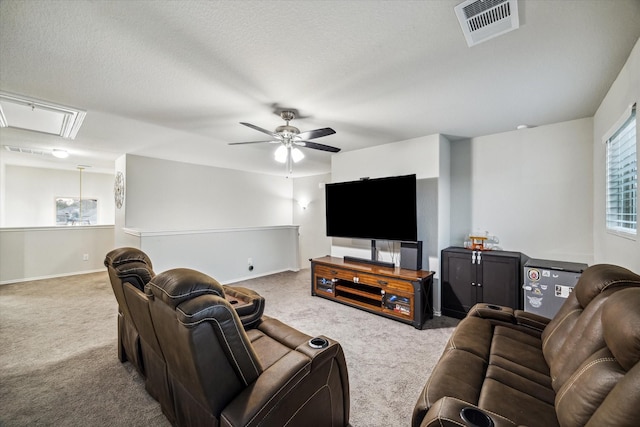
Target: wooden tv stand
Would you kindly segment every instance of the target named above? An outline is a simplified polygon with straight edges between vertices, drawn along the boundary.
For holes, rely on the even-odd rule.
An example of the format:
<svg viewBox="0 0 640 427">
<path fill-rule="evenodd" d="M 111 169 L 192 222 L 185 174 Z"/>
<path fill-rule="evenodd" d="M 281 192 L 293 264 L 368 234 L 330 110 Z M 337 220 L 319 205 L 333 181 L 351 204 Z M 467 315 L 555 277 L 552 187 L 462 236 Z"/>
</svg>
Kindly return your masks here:
<svg viewBox="0 0 640 427">
<path fill-rule="evenodd" d="M 426 320 L 432 318 L 432 294 L 433 272 L 420 270 L 416 271 L 406 269 L 385 267 L 328 256 L 311 260 L 311 273 L 312 277 L 311 294 L 365 310 L 383 316 L 406 323 L 412 324 L 416 329 L 422 329 Z"/>
</svg>

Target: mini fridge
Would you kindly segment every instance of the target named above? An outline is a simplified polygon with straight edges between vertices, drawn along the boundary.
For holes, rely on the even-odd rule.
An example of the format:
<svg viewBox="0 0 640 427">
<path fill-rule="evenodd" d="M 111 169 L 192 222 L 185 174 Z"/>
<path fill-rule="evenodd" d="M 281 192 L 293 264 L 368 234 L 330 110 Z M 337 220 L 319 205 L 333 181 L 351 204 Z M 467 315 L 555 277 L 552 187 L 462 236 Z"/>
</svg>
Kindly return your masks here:
<svg viewBox="0 0 640 427">
<path fill-rule="evenodd" d="M 549 318 L 553 318 L 559 309 L 572 292 L 582 272 L 587 268 L 587 264 L 537 259 L 529 259 L 524 266 L 524 282 L 523 288 L 524 302 L 524 310 Z"/>
</svg>

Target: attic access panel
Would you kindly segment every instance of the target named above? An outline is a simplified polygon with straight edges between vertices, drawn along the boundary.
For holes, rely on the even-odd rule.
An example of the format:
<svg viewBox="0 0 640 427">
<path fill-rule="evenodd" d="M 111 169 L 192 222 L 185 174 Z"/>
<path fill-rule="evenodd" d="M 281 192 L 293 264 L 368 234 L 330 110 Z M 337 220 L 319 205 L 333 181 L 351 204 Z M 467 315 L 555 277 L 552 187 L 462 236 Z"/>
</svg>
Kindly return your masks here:
<svg viewBox="0 0 640 427">
<path fill-rule="evenodd" d="M 470 47 L 490 39 L 519 28 L 518 5 L 517 0 L 466 0 L 454 8 L 457 17 L 468 45 Z"/>
<path fill-rule="evenodd" d="M 74 108 L 9 93 L 0 92 L 0 127 L 9 127 L 55 135 L 65 138 L 74 139 L 86 115 L 85 111 Z"/>
</svg>

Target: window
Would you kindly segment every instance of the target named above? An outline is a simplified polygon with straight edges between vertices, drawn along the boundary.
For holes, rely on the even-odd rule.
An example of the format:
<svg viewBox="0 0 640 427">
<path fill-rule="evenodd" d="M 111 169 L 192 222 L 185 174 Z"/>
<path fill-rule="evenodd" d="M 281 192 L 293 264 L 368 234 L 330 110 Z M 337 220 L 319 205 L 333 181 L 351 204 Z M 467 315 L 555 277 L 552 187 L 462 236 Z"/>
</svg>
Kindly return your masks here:
<svg viewBox="0 0 640 427">
<path fill-rule="evenodd" d="M 636 109 L 634 104 L 630 113 L 623 118 L 624 122 L 621 126 L 614 130 L 613 134 L 606 140 L 606 177 L 607 181 L 606 208 L 606 224 L 607 230 L 625 235 L 637 235 L 637 203 L 638 181 L 636 130 Z"/>
<path fill-rule="evenodd" d="M 59 197 L 55 199 L 56 203 L 56 225 L 88 225 L 97 224 L 97 199 L 82 199 L 81 202 L 78 198 L 68 197 Z"/>
</svg>

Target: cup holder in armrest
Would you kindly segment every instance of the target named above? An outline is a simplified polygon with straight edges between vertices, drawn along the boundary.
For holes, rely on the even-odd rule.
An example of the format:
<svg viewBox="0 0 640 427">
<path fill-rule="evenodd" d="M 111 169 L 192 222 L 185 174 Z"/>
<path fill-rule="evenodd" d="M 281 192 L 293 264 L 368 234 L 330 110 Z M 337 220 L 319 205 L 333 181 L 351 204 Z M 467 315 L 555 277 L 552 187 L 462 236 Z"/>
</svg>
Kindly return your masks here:
<svg viewBox="0 0 640 427">
<path fill-rule="evenodd" d="M 493 310 L 502 310 L 502 307 L 497 305 L 496 305 L 489 304 L 485 307 Z"/>
<path fill-rule="evenodd" d="M 311 339 L 308 343 L 311 348 L 318 349 L 326 348 L 327 347 L 329 343 L 328 342 L 325 338 L 320 337 L 316 337 Z"/>
<path fill-rule="evenodd" d="M 476 408 L 470 407 L 464 407 L 459 414 L 468 427 L 494 427 L 494 424 L 492 420 L 487 414 L 480 410 Z"/>
</svg>

